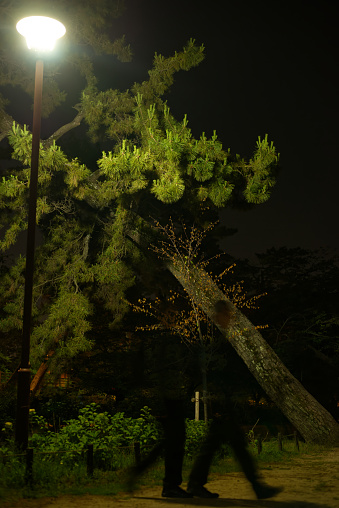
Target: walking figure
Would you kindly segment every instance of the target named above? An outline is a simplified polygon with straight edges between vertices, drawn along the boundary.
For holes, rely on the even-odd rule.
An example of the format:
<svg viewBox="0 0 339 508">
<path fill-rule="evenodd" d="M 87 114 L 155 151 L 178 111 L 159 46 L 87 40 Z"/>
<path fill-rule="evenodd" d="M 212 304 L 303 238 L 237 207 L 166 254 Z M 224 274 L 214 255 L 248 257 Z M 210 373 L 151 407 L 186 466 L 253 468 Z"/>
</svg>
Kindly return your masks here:
<svg viewBox="0 0 339 508">
<path fill-rule="evenodd" d="M 162 421 L 164 433 L 163 441 L 156 446 L 147 457 L 140 461 L 130 472 L 128 487 L 132 491 L 139 476 L 143 474 L 147 468 L 151 466 L 164 450 L 165 474 L 163 481 L 162 496 L 170 498 L 217 498 L 220 494 L 211 492 L 205 487 L 213 458 L 223 443 L 228 443 L 232 449 L 247 479 L 251 484 L 257 499 L 264 499 L 273 497 L 284 489 L 280 487 L 267 486 L 260 478 L 253 458 L 248 450 L 245 436 L 235 418 L 232 404 L 226 396 L 223 397 L 222 416 L 217 412 L 210 425 L 207 435 L 195 460 L 188 479 L 187 490 L 181 488 L 182 478 L 182 471 L 185 443 L 185 421 L 182 397 L 176 397 L 172 387 L 177 386 L 177 395 L 180 390 L 183 363 L 185 355 L 178 340 L 173 344 L 173 335 L 161 350 L 161 356 L 167 365 L 167 369 L 160 369 L 159 385 L 163 394 L 163 399 L 166 410 L 166 416 Z M 227 327 L 230 318 L 227 304 L 220 300 L 215 306 L 215 319 L 223 328 Z"/>
</svg>

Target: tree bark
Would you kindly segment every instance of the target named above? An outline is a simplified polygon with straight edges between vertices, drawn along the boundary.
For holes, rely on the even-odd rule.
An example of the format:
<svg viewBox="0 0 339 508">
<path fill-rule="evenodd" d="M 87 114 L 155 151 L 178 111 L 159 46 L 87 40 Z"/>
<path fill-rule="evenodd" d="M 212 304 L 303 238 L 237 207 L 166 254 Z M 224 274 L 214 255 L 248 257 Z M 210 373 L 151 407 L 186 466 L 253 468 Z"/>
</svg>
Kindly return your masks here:
<svg viewBox="0 0 339 508">
<path fill-rule="evenodd" d="M 49 361 L 51 357 L 54 353 L 54 351 L 50 350 L 47 355 L 45 359 L 41 364 L 39 368 L 31 382 L 30 387 L 30 395 L 32 399 L 35 395 L 36 395 L 40 388 L 45 375 L 49 367 Z"/>
<path fill-rule="evenodd" d="M 189 295 L 203 310 L 219 329 L 245 363 L 250 371 L 267 394 L 298 431 L 306 441 L 314 443 L 339 446 L 339 425 L 332 416 L 302 385 L 289 371 L 252 323 L 246 317 L 223 293 L 217 285 L 205 271 L 192 265 L 188 267 L 179 261 L 167 261 L 167 267 L 182 285 Z M 222 311 L 215 310 L 221 306 Z"/>
<path fill-rule="evenodd" d="M 48 148 L 52 145 L 54 141 L 56 141 L 69 131 L 79 126 L 84 118 L 84 114 L 80 111 L 78 113 L 71 122 L 65 124 L 54 132 L 48 139 L 42 141 L 44 148 Z"/>
<path fill-rule="evenodd" d="M 52 146 L 53 142 L 58 140 L 65 134 L 71 130 L 79 126 L 84 118 L 84 114 L 80 111 L 79 111 L 72 121 L 62 126 L 53 133 L 50 137 L 45 140 L 41 140 L 42 145 L 46 149 Z M 14 121 L 13 117 L 2 111 L 0 112 L 2 116 L 0 122 L 0 142 L 10 134 Z M 77 106 L 74 106 L 74 109 L 77 109 Z M 23 128 L 19 123 L 21 128 Z"/>
</svg>

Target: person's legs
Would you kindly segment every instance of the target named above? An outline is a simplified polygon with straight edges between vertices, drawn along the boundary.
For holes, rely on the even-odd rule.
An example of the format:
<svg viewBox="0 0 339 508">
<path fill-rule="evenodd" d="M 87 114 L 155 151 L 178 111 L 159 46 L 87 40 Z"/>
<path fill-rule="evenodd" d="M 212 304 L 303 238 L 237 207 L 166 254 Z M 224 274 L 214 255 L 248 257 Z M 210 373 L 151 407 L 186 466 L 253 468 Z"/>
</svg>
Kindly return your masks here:
<svg viewBox="0 0 339 508">
<path fill-rule="evenodd" d="M 273 497 L 284 489 L 280 487 L 272 487 L 265 484 L 260 478 L 253 458 L 248 449 L 245 436 L 239 425 L 231 417 L 226 420 L 225 432 L 229 437 L 228 441 L 234 452 L 234 454 L 242 469 L 247 479 L 251 484 L 254 491 L 258 499 L 263 499 Z"/>
<path fill-rule="evenodd" d="M 207 481 L 209 471 L 211 463 L 216 452 L 220 446 L 223 440 L 223 425 L 220 418 L 215 418 L 211 423 L 206 437 L 202 444 L 198 454 L 195 460 L 189 476 L 188 485 L 204 485 Z"/>
<path fill-rule="evenodd" d="M 184 453 L 185 435 L 185 422 L 182 404 L 181 400 L 175 400 L 165 399 L 164 402 L 166 409 L 166 417 L 162 419 L 164 438 L 141 461 L 129 470 L 126 485 L 128 491 L 134 490 L 137 479 L 157 460 L 164 449 L 165 472 L 165 476 L 163 480 L 163 486 L 162 497 L 171 497 L 185 498 L 193 497 L 180 487 L 182 480 L 182 469 Z"/>
<path fill-rule="evenodd" d="M 185 435 L 185 422 L 182 402 L 179 400 L 171 400 L 167 399 L 165 402 L 167 415 L 163 423 L 164 431 L 165 466 L 165 476 L 163 480 L 163 486 L 162 497 L 193 497 L 180 487 L 182 480 L 182 468 L 184 455 Z"/>
<path fill-rule="evenodd" d="M 228 442 L 233 450 L 234 454 L 240 465 L 246 477 L 251 484 L 256 495 L 260 499 L 272 497 L 280 492 L 283 489 L 279 487 L 271 487 L 264 484 L 260 479 L 258 475 L 254 460 L 248 450 L 246 440 L 244 434 L 239 426 L 230 414 L 225 419 L 218 417 L 212 422 L 208 433 L 190 473 L 187 491 L 192 494 L 201 497 L 216 497 L 219 495 L 211 493 L 203 487 L 207 480 L 210 467 L 213 457 L 215 453 L 223 442 Z"/>
<path fill-rule="evenodd" d="M 218 494 L 209 492 L 204 486 L 207 481 L 209 471 L 211 463 L 216 452 L 220 446 L 223 440 L 223 425 L 220 418 L 215 418 L 211 423 L 206 437 L 195 460 L 189 477 L 187 491 L 194 496 L 206 498 L 217 498 Z"/>
<path fill-rule="evenodd" d="M 251 455 L 248 451 L 244 435 L 240 428 L 235 422 L 232 417 L 228 416 L 227 418 L 216 417 L 212 422 L 207 436 L 202 445 L 198 455 L 193 465 L 189 479 L 189 484 L 195 484 L 204 485 L 207 481 L 209 471 L 211 463 L 216 452 L 224 442 L 228 442 L 233 450 L 236 458 L 241 466 L 246 477 L 252 483 L 257 480 L 257 474 L 255 465 Z"/>
<path fill-rule="evenodd" d="M 224 431 L 226 440 L 231 447 L 237 460 L 249 482 L 252 484 L 258 481 L 258 475 L 256 466 L 252 456 L 248 450 L 246 439 L 244 434 L 242 430 L 239 426 L 230 415 L 225 421 Z"/>
</svg>

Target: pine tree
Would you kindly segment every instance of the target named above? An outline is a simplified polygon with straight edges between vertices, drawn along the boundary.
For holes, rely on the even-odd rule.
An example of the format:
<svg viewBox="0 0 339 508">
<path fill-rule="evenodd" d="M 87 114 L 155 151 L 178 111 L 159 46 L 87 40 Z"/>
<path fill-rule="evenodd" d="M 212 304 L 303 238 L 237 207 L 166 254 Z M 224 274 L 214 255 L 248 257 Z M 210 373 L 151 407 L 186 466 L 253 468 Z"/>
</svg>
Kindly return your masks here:
<svg viewBox="0 0 339 508">
<path fill-rule="evenodd" d="M 36 277 L 34 299 L 38 303 L 32 312 L 37 324 L 32 335 L 32 361 L 36 364 L 58 342 L 58 348 L 52 361 L 73 355 L 91 346 L 86 333 L 90 327 L 88 317 L 96 304 L 102 305 L 111 312 L 113 326 L 121 320 L 127 309 L 123 296 L 126 290 L 133 285 L 135 267 L 142 262 L 142 255 L 127 234 L 145 226 L 138 217 L 149 219 L 150 211 L 157 209 L 158 217 L 166 217 L 178 203 L 177 213 L 185 213 L 201 222 L 210 212 L 200 212 L 209 201 L 216 209 L 239 197 L 253 202 L 266 200 L 274 181 L 275 168 L 278 158 L 273 144 L 259 138 L 253 159 L 246 161 L 224 150 L 215 133 L 210 140 L 203 134 L 199 140 L 192 136 L 186 117 L 180 122 L 175 120 L 160 96 L 172 84 L 174 73 L 197 64 L 203 58 L 203 49 L 190 41 L 183 51 L 167 58 L 156 56 L 149 80 L 122 94 L 116 91 L 97 92 L 93 86 L 89 95 L 88 89 L 84 90 L 81 106 L 85 119 L 90 125 L 90 133 L 93 137 L 105 124 L 107 137 L 111 137 L 113 151 L 101 155 L 96 168 L 89 168 L 77 159 L 69 160 L 55 141 L 55 136 L 41 144 L 39 174 L 39 192 L 37 208 L 37 221 L 43 240 L 36 252 Z M 15 244 L 19 234 L 26 229 L 26 206 L 31 148 L 31 135 L 26 126 L 22 128 L 14 123 L 8 138 L 13 149 L 12 157 L 23 164 L 3 178 L 0 190 L 4 231 L 1 247 L 3 252 Z M 24 261 L 20 256 L 2 279 L 3 310 L 2 331 L 21 328 Z M 117 121 L 115 101 L 119 99 L 124 115 Z M 261 188 L 256 190 L 253 183 L 258 178 L 264 182 Z"/>
<path fill-rule="evenodd" d="M 186 117 L 179 121 L 173 117 L 163 96 L 172 85 L 175 72 L 188 70 L 204 59 L 204 48 L 191 40 L 181 51 L 170 57 L 156 55 L 149 79 L 124 91 L 109 89 L 101 92 L 96 81 L 88 52 L 76 57 L 70 54 L 68 62 L 81 72 L 86 82 L 74 121 L 60 128 L 40 145 L 39 188 L 37 222 L 42 238 L 36 252 L 32 344 L 32 361 L 36 368 L 50 350 L 56 350 L 51 359 L 55 365 L 91 347 L 90 333 L 91 317 L 98 305 L 105 308 L 111 315 L 111 326 L 117 326 L 127 311 L 124 294 L 134 283 L 137 270 L 142 271 L 148 254 L 135 242 L 146 234 L 154 235 L 149 224 L 152 215 L 165 222 L 170 215 L 176 218 L 182 215 L 199 225 L 210 221 L 220 208 L 241 203 L 258 204 L 267 200 L 274 184 L 279 155 L 267 136 L 258 139 L 252 159 L 246 160 L 224 148 L 216 133 L 209 139 L 203 133 L 199 139 L 193 137 Z M 26 127 L 13 123 L 9 131 L 10 116 L 6 113 L 1 126 L 2 136 L 7 135 L 13 151 L 11 156 L 21 164 L 3 177 L 0 187 L 1 221 L 3 232 L 0 248 L 4 252 L 14 245 L 20 233 L 26 229 L 27 213 L 26 209 L 31 143 L 31 134 Z M 122 54 L 126 60 L 130 53 L 122 41 L 112 44 L 104 34 L 105 15 L 113 3 L 102 0 L 96 3 L 85 2 L 79 11 L 79 4 L 62 2 L 70 17 L 81 14 L 78 29 L 72 36 L 74 44 L 84 41 L 98 52 Z M 19 257 L 10 264 L 1 281 L 1 331 L 8 333 L 21 328 L 24 274 L 24 259 Z M 89 167 L 77 158 L 69 158 L 56 143 L 64 134 L 82 121 L 86 123 L 92 140 L 111 140 L 113 150 L 104 152 L 95 167 Z M 1 61 L 1 83 L 31 87 L 24 64 L 15 74 L 16 65 L 4 57 Z M 64 96 L 56 87 L 51 65 L 51 80 L 47 85 L 45 111 L 46 115 L 63 100 Z M 247 324 L 249 338 L 238 352 L 247 356 L 250 370 L 256 363 L 257 356 L 249 341 L 259 341 L 263 351 L 264 344 Z M 15 2 L 1 4 L 9 18 L 13 18 Z M 187 282 L 174 266 L 167 265 L 184 286 Z M 260 379 L 265 389 L 269 391 L 271 381 L 263 374 Z M 198 305 L 211 314 L 211 309 L 197 298 Z M 19 61 L 17 49 L 12 62 Z M 47 3 L 47 9 L 54 9 L 54 3 Z M 276 357 L 275 366 L 279 371 L 279 361 Z M 264 355 L 261 366 L 265 367 Z"/>
</svg>

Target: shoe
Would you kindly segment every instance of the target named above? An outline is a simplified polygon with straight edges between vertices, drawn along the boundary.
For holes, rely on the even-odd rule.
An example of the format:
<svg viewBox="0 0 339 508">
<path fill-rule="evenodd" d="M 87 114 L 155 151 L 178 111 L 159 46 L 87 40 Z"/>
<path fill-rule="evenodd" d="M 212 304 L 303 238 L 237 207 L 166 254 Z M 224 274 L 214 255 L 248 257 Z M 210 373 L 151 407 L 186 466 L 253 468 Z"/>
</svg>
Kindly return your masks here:
<svg viewBox="0 0 339 508">
<path fill-rule="evenodd" d="M 283 492 L 283 487 L 273 487 L 260 483 L 261 484 L 254 485 L 253 488 L 258 499 L 265 499 L 273 497 L 280 493 L 282 490 Z"/>
<path fill-rule="evenodd" d="M 191 494 L 191 495 L 195 497 L 206 498 L 218 498 L 220 494 L 211 492 L 203 486 L 199 485 L 191 485 L 187 487 L 187 492 Z"/>
<path fill-rule="evenodd" d="M 172 487 L 164 487 L 162 493 L 162 497 L 177 498 L 191 498 L 194 496 L 193 495 L 185 491 L 185 490 L 178 486 L 174 486 Z"/>
</svg>

